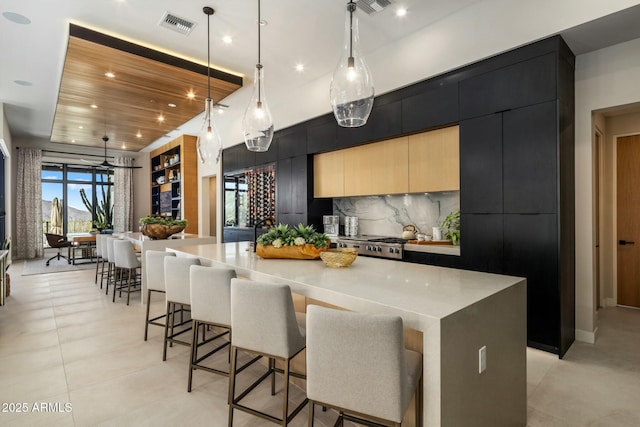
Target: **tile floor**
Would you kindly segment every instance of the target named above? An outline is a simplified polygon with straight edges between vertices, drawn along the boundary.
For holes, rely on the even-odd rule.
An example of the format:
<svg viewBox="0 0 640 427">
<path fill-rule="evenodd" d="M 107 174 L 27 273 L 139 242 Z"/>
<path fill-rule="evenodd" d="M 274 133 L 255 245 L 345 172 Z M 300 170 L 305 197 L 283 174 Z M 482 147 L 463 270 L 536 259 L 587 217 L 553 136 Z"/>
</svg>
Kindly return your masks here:
<svg viewBox="0 0 640 427">
<path fill-rule="evenodd" d="M 143 342 L 144 307 L 140 305 L 127 306 L 117 299 L 115 305 L 93 283 L 93 271 L 87 271 L 21 276 L 22 263 L 18 261 L 11 267 L 12 293 L 6 305 L 0 309 L 0 405 L 0 426 L 144 426 L 178 425 L 199 426 L 225 426 L 227 417 L 227 379 L 198 370 L 194 376 L 194 387 L 192 393 L 186 393 L 187 347 L 170 347 L 168 361 L 161 362 L 162 328 L 151 327 L 149 341 Z M 600 312 L 600 333 L 596 346 L 576 342 L 562 361 L 549 353 L 528 349 L 528 426 L 640 426 L 640 311 L 620 308 L 607 308 Z M 275 425 L 236 411 L 236 426 L 270 426 Z M 258 388 L 255 399 L 275 410 L 280 403 L 279 397 L 267 398 Z M 28 413 L 19 413 L 5 405 L 27 402 Z M 292 426 L 306 426 L 306 409 L 293 420 Z M 34 412 L 34 404 L 44 403 L 54 405 L 40 412 Z M 326 425 L 331 425 L 330 415 L 315 411 Z M 293 394 L 292 400 L 303 398 L 299 391 Z M 161 311 L 162 304 L 159 299 L 154 308 Z M 72 410 L 65 412 L 65 404 L 69 404 Z"/>
</svg>

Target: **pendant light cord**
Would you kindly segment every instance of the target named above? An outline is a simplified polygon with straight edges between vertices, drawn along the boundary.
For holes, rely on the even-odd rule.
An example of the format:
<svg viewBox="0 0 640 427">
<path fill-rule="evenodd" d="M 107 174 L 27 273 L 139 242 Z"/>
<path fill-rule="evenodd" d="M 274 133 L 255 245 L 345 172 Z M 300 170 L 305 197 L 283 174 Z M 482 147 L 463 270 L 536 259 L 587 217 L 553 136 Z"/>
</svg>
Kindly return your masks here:
<svg viewBox="0 0 640 427">
<path fill-rule="evenodd" d="M 210 15 L 208 15 L 207 20 L 207 67 L 208 89 L 208 96 L 209 100 L 211 98 L 210 79 Z"/>
<path fill-rule="evenodd" d="M 350 13 L 350 35 L 349 42 L 350 40 L 349 53 L 349 57 L 353 59 L 353 13 L 355 9 L 355 3 L 351 0 L 348 6 L 348 9 Z"/>
<path fill-rule="evenodd" d="M 257 81 L 258 89 L 258 108 L 261 108 L 261 80 L 260 75 L 262 67 L 261 60 L 261 6 L 261 2 L 262 1 L 258 0 L 258 62 L 256 66 L 258 70 L 258 83 Z"/>
</svg>

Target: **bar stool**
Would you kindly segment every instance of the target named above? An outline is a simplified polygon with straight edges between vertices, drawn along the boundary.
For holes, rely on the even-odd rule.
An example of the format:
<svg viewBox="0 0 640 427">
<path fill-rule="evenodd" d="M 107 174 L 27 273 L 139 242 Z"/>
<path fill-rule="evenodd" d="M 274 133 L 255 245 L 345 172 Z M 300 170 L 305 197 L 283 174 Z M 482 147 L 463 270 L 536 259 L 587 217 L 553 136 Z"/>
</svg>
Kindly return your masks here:
<svg viewBox="0 0 640 427">
<path fill-rule="evenodd" d="M 99 267 L 102 261 L 102 256 L 101 247 L 102 237 L 104 237 L 100 234 L 96 234 L 96 247 L 95 251 L 96 257 L 96 268 L 95 275 L 94 284 L 97 284 L 97 282 Z"/>
<path fill-rule="evenodd" d="M 115 262 L 114 243 L 117 239 L 111 236 L 107 236 L 104 240 L 107 248 L 107 263 L 108 268 L 106 286 L 106 296 L 109 292 L 109 285 L 112 284 L 116 287 L 117 268 L 116 270 Z"/>
<path fill-rule="evenodd" d="M 192 345 L 190 341 L 183 341 L 177 338 L 191 329 L 191 322 L 183 319 L 184 306 L 190 306 L 191 302 L 190 291 L 190 267 L 193 265 L 200 265 L 199 258 L 183 257 L 166 257 L 164 261 L 164 268 L 166 292 L 165 296 L 166 302 L 166 316 L 163 352 L 163 361 L 166 361 L 167 349 L 168 343 L 188 346 Z M 180 323 L 176 325 L 175 321 L 176 305 L 182 306 Z M 175 327 L 184 325 L 189 323 L 189 327 L 174 332 Z"/>
<path fill-rule="evenodd" d="M 113 236 L 101 235 L 99 246 L 100 244 L 101 260 L 101 275 L 100 288 L 103 289 L 103 280 L 106 276 L 108 279 L 108 270 L 105 275 L 105 265 L 106 263 L 108 268 L 108 244 L 107 240 Z"/>
<path fill-rule="evenodd" d="M 421 426 L 422 398 L 420 379 L 422 374 L 422 354 L 404 348 L 403 320 L 398 316 L 377 315 L 349 312 L 309 305 L 307 309 L 307 395 L 310 401 L 309 416 L 309 426 L 313 426 L 314 416 L 314 403 L 338 410 L 340 426 L 344 419 L 372 426 L 390 426 L 399 427 L 414 394 L 416 398 L 416 426 Z"/>
<path fill-rule="evenodd" d="M 231 323 L 232 331 L 230 379 L 229 384 L 229 408 L 228 427 L 233 426 L 233 410 L 237 409 L 276 423 L 285 426 L 301 411 L 308 401 L 307 397 L 290 414 L 288 413 L 289 383 L 290 376 L 305 378 L 303 374 L 290 371 L 290 360 L 305 349 L 304 317 L 295 313 L 291 292 L 287 285 L 255 282 L 236 279 L 232 279 L 231 290 Z M 277 418 L 268 414 L 241 404 L 241 400 L 265 379 L 271 376 L 271 395 L 275 394 L 275 372 L 283 373 L 284 379 L 282 418 Z M 238 349 L 270 358 L 267 372 L 236 397 L 235 392 Z M 284 363 L 284 370 L 275 368 L 276 358 Z"/>
<path fill-rule="evenodd" d="M 134 283 L 134 286 L 141 285 L 141 278 L 138 273 L 138 271 L 141 267 L 141 263 L 135 252 L 131 242 L 124 240 L 115 240 L 113 244 L 114 245 L 115 267 L 120 269 L 120 285 L 113 288 L 113 302 L 115 302 L 116 289 L 120 289 L 120 296 L 122 296 L 122 290 L 125 286 L 123 282 L 123 274 L 127 271 L 127 281 L 126 285 L 127 291 L 127 305 L 129 305 L 130 300 L 131 286 L 132 278 Z"/>
<path fill-rule="evenodd" d="M 164 267 L 164 260 L 166 256 L 176 257 L 174 252 L 147 250 L 145 253 L 145 265 L 147 292 L 147 300 L 144 341 L 147 341 L 149 324 L 158 326 L 165 327 L 165 323 L 156 322 L 160 319 L 167 317 L 165 311 L 160 315 L 150 319 L 150 307 L 152 292 L 166 294 Z"/>
</svg>

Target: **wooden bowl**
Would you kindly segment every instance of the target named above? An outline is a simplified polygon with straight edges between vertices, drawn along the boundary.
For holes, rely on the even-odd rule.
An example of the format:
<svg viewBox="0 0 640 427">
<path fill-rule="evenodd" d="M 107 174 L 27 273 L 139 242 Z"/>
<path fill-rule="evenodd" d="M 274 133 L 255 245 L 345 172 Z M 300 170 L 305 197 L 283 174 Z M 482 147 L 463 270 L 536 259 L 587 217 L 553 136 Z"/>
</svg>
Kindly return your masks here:
<svg viewBox="0 0 640 427">
<path fill-rule="evenodd" d="M 352 264 L 355 260 L 358 254 L 357 249 L 351 248 L 334 248 L 320 253 L 320 257 L 325 264 L 329 267 L 334 268 L 340 268 L 347 267 Z"/>
<path fill-rule="evenodd" d="M 161 224 L 144 224 L 141 229 L 142 234 L 153 239 L 166 239 L 172 235 L 181 232 L 186 227 L 178 225 L 169 226 Z"/>
</svg>

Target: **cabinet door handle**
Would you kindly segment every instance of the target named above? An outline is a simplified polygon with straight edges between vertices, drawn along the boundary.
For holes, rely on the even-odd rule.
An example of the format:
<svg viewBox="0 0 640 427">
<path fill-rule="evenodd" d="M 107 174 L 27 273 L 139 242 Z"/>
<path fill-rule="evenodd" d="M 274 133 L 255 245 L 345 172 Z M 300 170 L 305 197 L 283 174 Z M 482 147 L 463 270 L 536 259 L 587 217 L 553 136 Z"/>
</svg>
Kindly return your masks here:
<svg viewBox="0 0 640 427">
<path fill-rule="evenodd" d="M 633 241 L 619 240 L 619 245 L 632 245 L 636 243 Z"/>
</svg>

